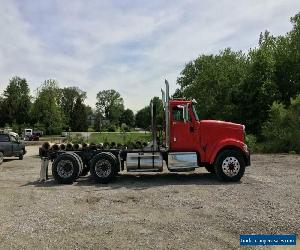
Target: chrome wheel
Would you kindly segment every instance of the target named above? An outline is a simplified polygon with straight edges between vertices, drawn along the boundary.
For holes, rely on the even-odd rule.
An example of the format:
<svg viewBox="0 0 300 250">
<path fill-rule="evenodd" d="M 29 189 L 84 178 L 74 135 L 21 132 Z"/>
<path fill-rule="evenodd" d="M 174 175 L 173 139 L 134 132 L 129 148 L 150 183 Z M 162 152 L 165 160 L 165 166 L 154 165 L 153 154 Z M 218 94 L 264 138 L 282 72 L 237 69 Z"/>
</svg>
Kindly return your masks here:
<svg viewBox="0 0 300 250">
<path fill-rule="evenodd" d="M 74 167 L 72 161 L 68 160 L 61 160 L 57 165 L 57 171 L 58 175 L 62 177 L 63 178 L 68 178 L 72 176 L 74 169 Z"/>
<path fill-rule="evenodd" d="M 112 169 L 111 163 L 108 160 L 104 159 L 100 159 L 95 165 L 95 172 L 100 178 L 104 178 L 108 177 L 111 173 Z"/>
<path fill-rule="evenodd" d="M 240 169 L 240 164 L 237 158 L 235 157 L 226 157 L 222 163 L 222 169 L 225 175 L 226 175 L 230 177 L 236 176 L 239 173 Z"/>
</svg>

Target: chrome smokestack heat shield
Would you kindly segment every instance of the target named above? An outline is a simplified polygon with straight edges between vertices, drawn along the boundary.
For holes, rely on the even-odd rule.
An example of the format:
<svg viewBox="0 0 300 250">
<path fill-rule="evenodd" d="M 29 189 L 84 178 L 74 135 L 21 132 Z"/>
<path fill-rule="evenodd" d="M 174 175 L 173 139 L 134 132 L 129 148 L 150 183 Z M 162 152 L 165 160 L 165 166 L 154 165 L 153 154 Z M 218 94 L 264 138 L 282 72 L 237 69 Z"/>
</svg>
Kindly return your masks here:
<svg viewBox="0 0 300 250">
<path fill-rule="evenodd" d="M 169 149 L 170 133 L 170 122 L 169 107 L 170 109 L 169 104 L 169 98 L 170 100 L 169 93 L 169 84 L 167 80 L 165 80 L 166 89 L 166 93 L 165 108 L 165 118 L 166 126 L 165 130 L 166 129 L 165 133 L 166 133 L 166 147 L 167 151 Z"/>
</svg>

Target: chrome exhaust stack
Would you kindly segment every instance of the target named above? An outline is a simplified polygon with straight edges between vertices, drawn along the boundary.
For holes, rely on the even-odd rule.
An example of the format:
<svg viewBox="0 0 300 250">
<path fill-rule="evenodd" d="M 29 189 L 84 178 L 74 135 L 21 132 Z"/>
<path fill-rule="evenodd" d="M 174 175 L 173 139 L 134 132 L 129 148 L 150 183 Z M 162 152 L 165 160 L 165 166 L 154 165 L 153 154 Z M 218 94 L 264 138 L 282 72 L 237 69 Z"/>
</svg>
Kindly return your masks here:
<svg viewBox="0 0 300 250">
<path fill-rule="evenodd" d="M 165 80 L 166 90 L 165 97 L 163 101 L 165 110 L 165 134 L 166 146 L 166 150 L 170 149 L 169 148 L 170 136 L 170 115 L 169 98 L 170 100 L 169 93 L 169 84 L 167 80 Z"/>
<path fill-rule="evenodd" d="M 155 109 L 153 101 L 152 99 L 150 103 L 151 115 L 151 127 L 152 137 L 152 141 L 153 151 L 156 151 L 157 149 L 157 140 L 156 135 L 157 137 L 156 121 L 156 107 Z"/>
</svg>

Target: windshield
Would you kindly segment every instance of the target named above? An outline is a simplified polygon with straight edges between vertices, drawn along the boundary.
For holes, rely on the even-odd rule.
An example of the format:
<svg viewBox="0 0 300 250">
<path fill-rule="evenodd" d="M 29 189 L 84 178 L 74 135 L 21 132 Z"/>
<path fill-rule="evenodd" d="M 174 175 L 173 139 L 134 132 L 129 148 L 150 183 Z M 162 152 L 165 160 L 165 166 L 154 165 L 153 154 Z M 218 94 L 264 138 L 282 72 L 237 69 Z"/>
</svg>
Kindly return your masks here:
<svg viewBox="0 0 300 250">
<path fill-rule="evenodd" d="M 193 112 L 195 116 L 195 118 L 198 122 L 199 120 L 199 118 L 195 109 L 195 107 L 196 106 L 192 105 Z"/>
</svg>

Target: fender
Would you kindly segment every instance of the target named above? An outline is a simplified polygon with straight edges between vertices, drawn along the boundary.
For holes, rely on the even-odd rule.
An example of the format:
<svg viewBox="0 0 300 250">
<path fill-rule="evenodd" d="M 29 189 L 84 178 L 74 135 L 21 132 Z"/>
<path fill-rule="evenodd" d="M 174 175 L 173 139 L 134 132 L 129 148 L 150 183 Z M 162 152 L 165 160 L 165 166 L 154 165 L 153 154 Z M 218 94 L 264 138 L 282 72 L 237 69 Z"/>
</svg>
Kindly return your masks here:
<svg viewBox="0 0 300 250">
<path fill-rule="evenodd" d="M 243 154 L 246 154 L 245 149 L 245 144 L 241 141 L 235 139 L 231 139 L 229 138 L 230 139 L 225 139 L 218 142 L 211 150 L 210 155 L 208 155 L 209 163 L 212 164 L 213 164 L 218 153 L 224 148 L 236 148 L 240 149 Z"/>
</svg>

